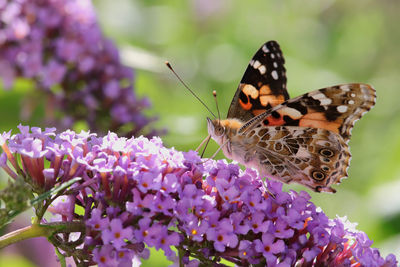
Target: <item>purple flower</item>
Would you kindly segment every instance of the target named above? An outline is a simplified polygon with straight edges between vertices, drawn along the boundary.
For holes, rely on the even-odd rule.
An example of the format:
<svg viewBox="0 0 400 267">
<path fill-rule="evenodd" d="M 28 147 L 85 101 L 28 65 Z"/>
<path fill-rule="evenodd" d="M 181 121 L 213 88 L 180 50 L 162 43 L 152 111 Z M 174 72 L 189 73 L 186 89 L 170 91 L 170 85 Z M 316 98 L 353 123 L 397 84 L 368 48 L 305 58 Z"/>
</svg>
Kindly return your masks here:
<svg viewBox="0 0 400 267">
<path fill-rule="evenodd" d="M 105 217 L 104 219 L 101 214 L 101 210 L 97 209 L 93 209 L 91 213 L 91 217 L 86 223 L 88 226 L 94 230 L 98 231 L 102 231 L 106 229 L 108 227 L 109 223 L 109 219 Z"/>
<path fill-rule="evenodd" d="M 268 231 L 270 226 L 272 222 L 268 220 L 265 220 L 265 215 L 263 212 L 259 211 L 252 214 L 251 217 L 250 221 L 248 223 L 251 228 L 250 229 L 255 233 L 263 233 Z"/>
<path fill-rule="evenodd" d="M 160 231 L 157 236 L 155 244 L 155 247 L 158 251 L 158 249 L 162 249 L 167 257 L 175 253 L 171 250 L 171 246 L 175 246 L 179 245 L 180 241 L 179 233 L 173 232 L 169 234 L 167 228 L 161 227 L 160 226 Z"/>
<path fill-rule="evenodd" d="M 54 202 L 49 210 L 58 215 L 52 220 L 61 223 L 83 222 L 85 227 L 77 241 L 71 242 L 69 234 L 59 234 L 54 245 L 64 249 L 72 244 L 80 247 L 76 254 L 74 246 L 70 252 L 75 261 L 80 264 L 106 266 L 124 266 L 132 261 L 137 262 L 150 254 L 145 246 L 163 250 L 168 258 L 177 262 L 181 259 L 173 252 L 172 247 L 176 247 L 180 253 L 182 262 L 188 265 L 196 265 L 200 263 L 190 258 L 197 258 L 204 265 L 214 264 L 217 256 L 238 265 L 292 266 L 296 265 L 319 266 L 396 266 L 397 261 L 393 254 L 382 258 L 378 249 L 371 248 L 372 241 L 365 233 L 357 231 L 343 218 L 330 219 L 310 201 L 310 196 L 304 192 L 284 192 L 280 183 L 262 180 L 252 168 L 241 172 L 238 166 L 221 161 L 208 160 L 204 164 L 195 152 L 182 152 L 164 147 L 160 138 L 121 138 L 111 132 L 102 138 L 88 132 L 76 133 L 70 130 L 57 134 L 54 129 L 43 130 L 33 127 L 19 126 L 20 133 L 13 135 L 6 133 L 0 134 L 0 145 L 3 150 L 0 160 L 0 166 L 15 178 L 15 174 L 22 175 L 38 195 L 77 177 L 81 177 Z M 49 198 L 41 203 L 42 208 L 46 202 Z"/>
<path fill-rule="evenodd" d="M 139 99 L 134 92 L 134 75 L 132 69 L 122 65 L 118 51 L 114 44 L 103 35 L 97 21 L 94 9 L 90 0 L 68 0 L 62 1 L 40 0 L 3 1 L 0 8 L 2 23 L 0 30 L 0 76 L 5 88 L 12 88 L 15 78 L 30 78 L 34 83 L 36 88 L 46 95 L 49 101 L 46 106 L 49 110 L 46 114 L 54 114 L 54 108 L 66 116 L 60 118 L 50 115 L 46 119 L 47 124 L 70 127 L 75 122 L 84 120 L 91 130 L 104 133 L 110 130 L 129 136 L 138 135 L 144 132 L 144 127 L 154 120 L 144 115 L 142 111 L 150 106 L 148 98 Z M 25 112 L 24 116 L 30 117 L 29 112 Z M 130 127 L 125 127 L 129 123 Z"/>
<path fill-rule="evenodd" d="M 127 245 L 126 244 L 124 240 L 126 239 L 131 241 L 133 237 L 133 233 L 131 228 L 130 227 L 126 228 L 123 228 L 121 219 L 116 218 L 110 221 L 109 228 L 104 229 L 102 232 L 102 239 L 105 245 L 106 244 L 112 244 L 115 249 L 120 250 L 123 246 Z"/>
<path fill-rule="evenodd" d="M 42 79 L 42 83 L 45 88 L 49 88 L 52 86 L 61 82 L 67 70 L 65 65 L 59 63 L 55 60 L 51 60 L 43 69 Z"/>
<path fill-rule="evenodd" d="M 277 259 L 276 255 L 285 251 L 286 248 L 284 243 L 283 240 L 276 240 L 275 242 L 275 238 L 272 234 L 266 233 L 265 232 L 262 236 L 261 240 L 259 239 L 255 240 L 255 250 L 258 252 L 262 253 L 266 260 L 267 264 L 272 266 L 276 264 Z"/>
<path fill-rule="evenodd" d="M 137 241 L 138 240 L 140 242 L 144 241 L 149 235 L 149 230 L 151 222 L 151 219 L 147 217 L 144 218 L 139 220 L 138 224 L 139 228 L 138 230 L 134 230 L 134 234 Z"/>
<path fill-rule="evenodd" d="M 93 252 L 93 258 L 96 263 L 100 266 L 105 266 L 103 267 L 112 266 L 117 266 L 118 262 L 115 255 L 115 251 L 111 245 L 105 245 L 99 248 L 95 248 Z"/>
<path fill-rule="evenodd" d="M 208 239 L 214 241 L 214 247 L 217 251 L 221 252 L 225 252 L 226 247 L 230 247 L 232 248 L 236 247 L 238 243 L 238 239 L 236 234 L 234 234 L 233 229 L 233 227 L 229 220 L 230 219 L 223 219 L 219 221 L 219 225 L 217 227 L 209 229 L 206 234 Z"/>
<path fill-rule="evenodd" d="M 189 215 L 187 219 L 186 218 L 186 222 L 182 227 L 190 238 L 194 240 L 199 242 L 203 241 L 204 235 L 206 232 L 208 228 L 208 224 L 206 221 L 197 219 L 195 215 Z"/>
</svg>

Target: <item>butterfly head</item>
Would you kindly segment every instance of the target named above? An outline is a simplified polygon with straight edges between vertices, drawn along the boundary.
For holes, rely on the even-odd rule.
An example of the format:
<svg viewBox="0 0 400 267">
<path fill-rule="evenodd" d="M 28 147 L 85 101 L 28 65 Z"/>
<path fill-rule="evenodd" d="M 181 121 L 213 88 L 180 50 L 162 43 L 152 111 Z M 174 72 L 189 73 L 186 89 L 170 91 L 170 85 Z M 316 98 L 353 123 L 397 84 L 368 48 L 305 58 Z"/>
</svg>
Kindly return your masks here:
<svg viewBox="0 0 400 267">
<path fill-rule="evenodd" d="M 226 129 L 224 125 L 222 124 L 220 120 L 217 119 L 213 120 L 209 119 L 211 118 L 207 118 L 208 133 L 217 143 L 222 144 L 224 140 L 223 140 L 226 133 Z"/>
<path fill-rule="evenodd" d="M 231 139 L 232 136 L 236 134 L 236 133 L 240 128 L 243 124 L 243 123 L 236 119 L 230 119 L 220 120 L 216 119 L 212 120 L 209 118 L 207 118 L 208 130 L 209 135 L 219 144 L 223 144 L 226 140 L 227 139 Z"/>
</svg>

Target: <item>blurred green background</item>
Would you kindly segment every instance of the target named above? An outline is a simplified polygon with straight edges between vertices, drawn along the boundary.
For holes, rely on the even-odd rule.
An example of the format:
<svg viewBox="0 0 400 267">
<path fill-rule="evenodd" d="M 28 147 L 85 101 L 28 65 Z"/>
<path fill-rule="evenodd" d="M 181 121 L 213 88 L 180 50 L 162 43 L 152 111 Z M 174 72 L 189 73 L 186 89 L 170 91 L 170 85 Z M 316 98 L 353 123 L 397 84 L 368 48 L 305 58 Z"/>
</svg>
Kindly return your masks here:
<svg viewBox="0 0 400 267">
<path fill-rule="evenodd" d="M 211 90 L 217 90 L 221 113 L 225 116 L 239 81 L 251 57 L 265 41 L 276 40 L 280 43 L 286 62 L 289 92 L 292 97 L 327 86 L 349 82 L 371 83 L 377 89 L 377 103 L 375 108 L 356 124 L 350 144 L 353 157 L 348 178 L 336 187 L 337 194 L 322 194 L 314 193 L 300 186 L 285 186 L 286 190 L 306 190 L 311 194 L 313 202 L 332 218 L 336 216 L 347 216 L 350 221 L 358 223 L 358 229 L 366 232 L 374 242 L 374 247 L 380 248 L 384 257 L 389 253 L 393 253 L 400 259 L 400 92 L 399 84 L 400 56 L 400 2 L 396 0 L 361 0 L 251 1 L 229 0 L 198 0 L 140 1 L 122 0 L 118 1 L 96 0 L 95 4 L 100 23 L 106 35 L 115 41 L 121 50 L 121 56 L 126 64 L 136 68 L 136 90 L 139 95 L 149 97 L 153 105 L 147 114 L 160 116 L 156 127 L 168 129 L 168 134 L 162 138 L 166 145 L 185 151 L 195 148 L 207 134 L 205 117 L 210 115 L 200 103 L 185 89 L 165 66 L 163 61 L 168 60 L 191 88 L 215 111 L 215 106 Z M 0 103 L 1 131 L 15 128 L 20 121 L 19 116 L 22 95 L 33 92 L 27 83 L 21 81 L 15 91 L 0 91 Z M 169 262 L 159 252 L 142 266 L 167 266 Z M 218 147 L 211 143 L 205 155 L 210 156 Z M 37 119 L 43 111 L 37 110 Z M 217 158 L 224 158 L 221 152 Z"/>
</svg>

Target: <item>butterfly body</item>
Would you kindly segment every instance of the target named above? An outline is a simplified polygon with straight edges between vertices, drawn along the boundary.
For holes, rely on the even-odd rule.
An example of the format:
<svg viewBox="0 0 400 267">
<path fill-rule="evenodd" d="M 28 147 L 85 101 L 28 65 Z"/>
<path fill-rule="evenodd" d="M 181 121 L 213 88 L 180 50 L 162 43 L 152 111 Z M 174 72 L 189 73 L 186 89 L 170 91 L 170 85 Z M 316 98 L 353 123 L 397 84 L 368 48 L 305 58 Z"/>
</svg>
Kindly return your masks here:
<svg viewBox="0 0 400 267">
<path fill-rule="evenodd" d="M 375 104 L 375 91 L 370 85 L 357 83 L 339 85 L 316 90 L 290 100 L 286 88 L 286 80 L 283 56 L 278 44 L 274 41 L 269 41 L 261 47 L 251 61 L 240 83 L 228 112 L 228 118 L 224 120 L 208 120 L 208 131 L 211 136 L 221 147 L 226 157 L 235 160 L 248 167 L 255 167 L 261 175 L 287 183 L 297 182 L 319 192 L 336 192 L 330 185 L 339 183 L 342 178 L 347 177 L 347 171 L 351 157 L 348 144 L 354 123 Z"/>
</svg>

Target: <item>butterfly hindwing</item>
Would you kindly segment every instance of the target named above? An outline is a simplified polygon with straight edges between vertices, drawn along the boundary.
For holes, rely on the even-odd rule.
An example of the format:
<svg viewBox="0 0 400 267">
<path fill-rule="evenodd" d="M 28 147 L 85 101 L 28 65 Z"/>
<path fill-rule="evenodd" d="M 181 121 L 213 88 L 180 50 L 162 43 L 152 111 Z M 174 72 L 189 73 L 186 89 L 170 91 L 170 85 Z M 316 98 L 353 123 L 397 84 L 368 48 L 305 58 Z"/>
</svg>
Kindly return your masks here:
<svg viewBox="0 0 400 267">
<path fill-rule="evenodd" d="M 357 83 L 346 84 L 329 87 L 314 91 L 289 100 L 274 108 L 258 116 L 249 122 L 248 125 L 253 124 L 252 121 L 257 121 L 260 125 L 257 127 L 280 126 L 291 126 L 308 127 L 328 130 L 340 135 L 347 143 L 351 135 L 351 130 L 358 119 L 370 109 L 374 106 L 376 98 L 375 90 L 370 85 Z"/>
<path fill-rule="evenodd" d="M 327 130 L 307 127 L 287 126 L 269 126 L 271 127 L 256 128 L 247 132 L 245 136 L 246 140 L 250 140 L 255 137 L 257 141 L 254 151 L 256 167 L 262 174 L 282 181 L 286 183 L 296 182 L 311 188 L 315 191 L 321 191 L 334 192 L 335 190 L 329 186 L 340 182 L 341 179 L 347 177 L 347 171 L 350 161 L 351 155 L 348 147 L 341 136 Z"/>
<path fill-rule="evenodd" d="M 254 116 L 264 112 L 269 109 L 282 103 L 289 98 L 289 95 L 286 88 L 286 71 L 284 67 L 284 59 L 278 43 L 274 41 L 268 41 L 255 54 L 249 64 L 240 83 L 230 106 L 227 118 L 236 118 L 246 122 Z"/>
</svg>

